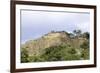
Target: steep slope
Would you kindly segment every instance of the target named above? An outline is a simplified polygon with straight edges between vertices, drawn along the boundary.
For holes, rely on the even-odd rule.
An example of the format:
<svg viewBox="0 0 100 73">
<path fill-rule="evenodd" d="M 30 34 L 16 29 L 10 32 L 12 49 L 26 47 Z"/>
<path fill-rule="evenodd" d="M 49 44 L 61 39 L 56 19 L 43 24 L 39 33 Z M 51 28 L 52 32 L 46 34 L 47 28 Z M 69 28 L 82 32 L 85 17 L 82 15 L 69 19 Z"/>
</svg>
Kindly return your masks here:
<svg viewBox="0 0 100 73">
<path fill-rule="evenodd" d="M 70 44 L 71 42 L 71 40 L 66 32 L 51 32 L 47 34 L 46 34 L 40 38 L 36 39 L 37 40 L 32 40 L 28 41 L 20 47 L 22 48 L 26 48 L 26 49 L 28 52 L 30 56 L 35 55 L 37 55 L 41 53 L 42 51 L 43 53 L 43 49 L 48 48 L 52 46 L 58 46 L 62 44 Z"/>
<path fill-rule="evenodd" d="M 88 38 L 82 36 L 80 37 L 78 36 L 70 37 L 70 34 L 64 31 L 56 32 L 52 31 L 54 32 L 49 32 L 51 33 L 46 34 L 39 38 L 34 40 L 30 40 L 26 42 L 27 43 L 21 45 L 21 62 L 37 62 L 52 61 L 62 61 L 67 60 L 65 61 L 70 60 L 82 60 L 89 59 L 89 39 L 86 39 Z"/>
</svg>

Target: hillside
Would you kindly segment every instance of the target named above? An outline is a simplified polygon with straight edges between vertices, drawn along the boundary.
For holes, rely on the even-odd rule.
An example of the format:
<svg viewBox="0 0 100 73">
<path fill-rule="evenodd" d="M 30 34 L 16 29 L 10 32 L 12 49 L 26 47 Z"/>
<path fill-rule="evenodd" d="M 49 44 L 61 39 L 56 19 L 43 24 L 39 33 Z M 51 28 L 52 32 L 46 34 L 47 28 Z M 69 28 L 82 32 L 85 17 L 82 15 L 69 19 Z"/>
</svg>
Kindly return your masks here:
<svg viewBox="0 0 100 73">
<path fill-rule="evenodd" d="M 89 58 L 88 55 L 88 49 L 85 50 L 80 47 L 81 45 L 88 41 L 86 38 L 81 37 L 77 37 L 71 38 L 69 34 L 70 33 L 68 33 L 64 31 L 59 31 L 55 32 L 54 31 L 50 32 L 37 39 L 33 40 L 30 40 L 25 43 L 26 44 L 21 45 L 21 57 L 22 61 L 20 62 L 33 62 L 48 61 L 52 61 L 67 60 L 76 60 L 87 59 Z M 81 57 L 84 52 L 87 53 L 87 55 L 82 57 Z M 23 57 L 24 55 L 25 57 L 25 58 Z"/>
</svg>

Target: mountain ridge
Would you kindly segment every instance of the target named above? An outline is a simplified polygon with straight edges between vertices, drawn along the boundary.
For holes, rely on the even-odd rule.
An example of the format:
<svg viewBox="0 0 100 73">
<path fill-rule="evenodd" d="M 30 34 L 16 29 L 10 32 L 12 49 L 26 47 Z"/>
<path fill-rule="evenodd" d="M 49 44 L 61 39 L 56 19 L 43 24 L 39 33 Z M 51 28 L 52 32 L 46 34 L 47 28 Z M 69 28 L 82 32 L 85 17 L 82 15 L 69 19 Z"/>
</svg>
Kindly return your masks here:
<svg viewBox="0 0 100 73">
<path fill-rule="evenodd" d="M 40 49 L 40 48 L 47 48 L 51 46 L 56 46 L 62 44 L 62 41 L 63 43 L 68 42 L 69 43 L 72 40 L 69 38 L 68 33 L 65 32 L 63 31 L 54 32 L 54 31 L 50 32 L 48 34 L 45 34 L 45 35 L 35 40 L 30 40 L 30 41 L 28 41 L 22 46 L 21 47 L 23 47 L 23 48 L 28 48 L 28 50 L 30 50 L 30 51 L 28 51 L 31 54 L 33 55 L 34 54 L 34 52 L 36 53 L 36 51 L 35 50 Z M 35 47 L 36 49 L 33 48 Z M 31 51 L 34 51 L 34 52 Z M 63 42 L 64 41 L 64 42 Z M 28 47 L 29 47 L 29 48 Z"/>
<path fill-rule="evenodd" d="M 67 45 L 71 45 L 72 43 L 72 45 L 76 43 L 74 42 L 76 42 L 80 39 L 74 40 L 76 39 L 72 39 L 69 37 L 69 33 L 64 31 L 58 31 L 54 32 L 56 31 L 52 31 L 48 33 L 37 39 L 28 41 L 24 44 L 20 46 L 22 47 L 20 48 L 26 48 L 26 50 L 27 50 L 29 55 L 31 56 L 35 55 L 39 55 L 42 51 L 43 52 L 44 49 L 47 48 L 48 48 L 52 46 L 58 46 L 63 44 Z M 77 45 L 74 46 L 72 47 L 75 47 Z M 76 44 L 78 45 L 80 44 Z"/>
</svg>

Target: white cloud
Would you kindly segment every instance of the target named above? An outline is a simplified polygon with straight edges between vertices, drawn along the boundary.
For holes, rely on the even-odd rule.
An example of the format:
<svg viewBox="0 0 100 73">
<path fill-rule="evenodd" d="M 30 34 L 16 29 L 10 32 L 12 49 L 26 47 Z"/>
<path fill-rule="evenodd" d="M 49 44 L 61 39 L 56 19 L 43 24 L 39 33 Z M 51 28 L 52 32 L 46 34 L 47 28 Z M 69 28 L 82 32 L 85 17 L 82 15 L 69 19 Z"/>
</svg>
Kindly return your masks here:
<svg viewBox="0 0 100 73">
<path fill-rule="evenodd" d="M 81 23 L 77 25 L 78 24 L 75 24 L 78 30 L 79 29 L 80 29 L 84 32 L 90 32 L 90 23 L 88 22 L 83 22 L 85 23 Z"/>
</svg>

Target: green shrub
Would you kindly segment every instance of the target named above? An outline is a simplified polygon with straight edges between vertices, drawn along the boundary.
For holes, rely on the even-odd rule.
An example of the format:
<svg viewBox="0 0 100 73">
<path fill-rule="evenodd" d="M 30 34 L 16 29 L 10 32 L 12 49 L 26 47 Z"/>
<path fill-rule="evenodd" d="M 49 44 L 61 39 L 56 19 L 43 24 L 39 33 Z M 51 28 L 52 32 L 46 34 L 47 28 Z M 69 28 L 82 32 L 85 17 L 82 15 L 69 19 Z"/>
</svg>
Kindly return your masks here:
<svg viewBox="0 0 100 73">
<path fill-rule="evenodd" d="M 29 58 L 27 50 L 24 48 L 22 48 L 21 53 L 21 63 L 25 63 L 30 61 L 29 60 L 28 58 Z"/>
<path fill-rule="evenodd" d="M 73 54 L 77 53 L 76 52 L 75 48 L 70 48 L 68 51 L 68 53 Z"/>
<path fill-rule="evenodd" d="M 84 49 L 82 52 L 81 57 L 84 59 L 89 59 L 89 49 Z"/>
<path fill-rule="evenodd" d="M 64 57 L 66 61 L 67 60 L 80 60 L 80 56 L 79 55 L 71 54 L 65 54 L 68 55 Z"/>
</svg>

